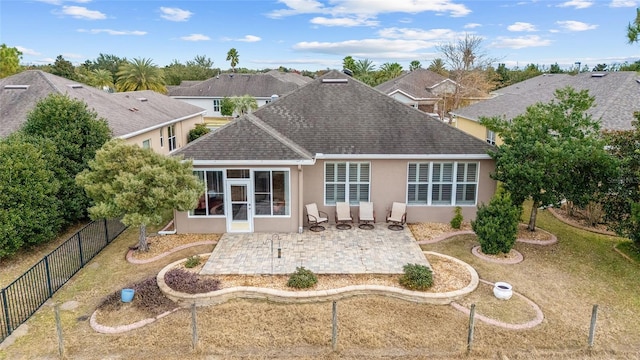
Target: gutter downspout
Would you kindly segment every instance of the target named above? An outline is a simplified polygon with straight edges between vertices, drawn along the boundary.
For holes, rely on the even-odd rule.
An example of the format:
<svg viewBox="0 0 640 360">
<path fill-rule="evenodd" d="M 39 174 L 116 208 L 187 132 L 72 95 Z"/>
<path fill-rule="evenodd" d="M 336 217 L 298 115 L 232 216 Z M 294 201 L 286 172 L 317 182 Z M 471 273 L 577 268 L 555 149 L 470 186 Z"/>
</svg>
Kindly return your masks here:
<svg viewBox="0 0 640 360">
<path fill-rule="evenodd" d="M 303 195 L 304 191 L 303 186 L 303 172 L 301 164 L 297 164 L 298 172 L 298 210 L 299 208 L 298 215 L 298 222 L 299 226 L 298 231 L 299 234 L 302 234 L 303 230 Z"/>
</svg>

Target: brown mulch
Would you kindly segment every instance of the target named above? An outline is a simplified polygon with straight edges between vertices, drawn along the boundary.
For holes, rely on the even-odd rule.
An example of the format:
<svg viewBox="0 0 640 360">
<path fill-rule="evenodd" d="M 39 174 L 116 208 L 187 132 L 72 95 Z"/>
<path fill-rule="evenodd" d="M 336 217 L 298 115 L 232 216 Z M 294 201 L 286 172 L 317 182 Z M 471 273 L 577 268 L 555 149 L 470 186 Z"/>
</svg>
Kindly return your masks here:
<svg viewBox="0 0 640 360">
<path fill-rule="evenodd" d="M 593 232 L 615 236 L 615 233 L 609 230 L 607 224 L 601 223 L 597 224 L 596 226 L 592 226 L 587 220 L 583 213 L 580 209 L 574 210 L 574 215 L 572 216 L 566 211 L 566 207 L 567 206 L 563 205 L 559 208 L 549 208 L 549 211 L 559 218 L 564 222 L 572 226 Z"/>
<path fill-rule="evenodd" d="M 467 222 L 463 222 L 460 229 L 455 229 L 447 223 L 427 222 L 421 223 L 415 223 L 407 224 L 410 230 L 414 236 L 417 240 L 427 240 L 432 239 L 444 234 L 459 231 L 468 230 L 472 230 L 471 224 Z"/>
<path fill-rule="evenodd" d="M 175 234 L 171 235 L 162 235 L 150 236 L 147 238 L 149 246 L 149 251 L 146 252 L 138 251 L 133 252 L 133 258 L 140 260 L 144 260 L 152 258 L 174 249 L 180 246 L 192 243 L 206 241 L 218 241 L 221 235 L 219 234 Z"/>
</svg>

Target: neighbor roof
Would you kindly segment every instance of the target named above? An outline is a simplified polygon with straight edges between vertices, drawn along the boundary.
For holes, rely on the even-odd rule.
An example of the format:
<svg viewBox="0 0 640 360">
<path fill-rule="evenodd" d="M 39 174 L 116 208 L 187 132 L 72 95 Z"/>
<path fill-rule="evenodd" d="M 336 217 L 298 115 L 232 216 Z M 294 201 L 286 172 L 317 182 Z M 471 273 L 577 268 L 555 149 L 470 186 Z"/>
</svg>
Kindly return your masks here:
<svg viewBox="0 0 640 360">
<path fill-rule="evenodd" d="M 227 97 L 248 95 L 261 98 L 268 98 L 274 95 L 282 96 L 311 81 L 311 78 L 294 73 L 283 73 L 273 70 L 266 73 L 254 74 L 223 74 L 194 84 L 190 82 L 184 86 L 171 87 L 168 94 L 173 97 Z"/>
<path fill-rule="evenodd" d="M 411 156 L 448 155 L 485 155 L 490 145 L 404 104 L 365 84 L 337 71 L 332 71 L 322 77 L 277 100 L 255 111 L 249 116 L 240 117 L 219 130 L 206 135 L 177 151 L 185 157 L 197 160 L 279 160 L 286 156 L 281 149 L 266 146 L 274 137 L 279 144 L 284 144 L 298 160 L 306 160 L 313 156 L 341 156 L 348 157 L 386 155 L 402 157 Z M 244 135 L 247 129 L 252 129 L 249 136 Z M 261 123 L 267 127 L 258 128 Z"/>
<path fill-rule="evenodd" d="M 26 120 L 28 114 L 38 102 L 52 93 L 66 94 L 72 98 L 82 100 L 87 104 L 89 109 L 97 112 L 98 116 L 106 119 L 112 131 L 114 137 L 126 138 L 172 122 L 199 115 L 207 111 L 201 108 L 166 96 L 149 90 L 118 93 L 109 93 L 102 90 L 38 70 L 28 70 L 6 78 L 0 79 L 0 125 L 0 137 L 4 137 L 19 129 Z"/>
<path fill-rule="evenodd" d="M 446 81 L 452 81 L 447 78 L 429 70 L 423 69 L 416 69 L 400 76 L 385 82 L 375 87 L 386 94 L 391 94 L 397 91 L 401 91 L 414 99 L 430 99 L 439 98 L 441 96 L 431 91 L 438 85 Z"/>
<path fill-rule="evenodd" d="M 597 73 L 587 72 L 573 76 L 565 74 L 546 74 L 494 91 L 496 97 L 453 111 L 452 114 L 479 122 L 479 117 L 489 117 L 498 116 L 511 119 L 525 112 L 527 107 L 539 102 L 547 103 L 554 99 L 554 94 L 556 89 L 570 86 L 577 90 L 588 90 L 589 94 L 595 98 L 595 104 L 588 112 L 596 119 L 601 119 L 601 128 L 612 130 L 627 130 L 632 128 L 631 123 L 635 119 L 633 113 L 640 110 L 640 75 L 635 72 L 613 72 Z"/>
</svg>

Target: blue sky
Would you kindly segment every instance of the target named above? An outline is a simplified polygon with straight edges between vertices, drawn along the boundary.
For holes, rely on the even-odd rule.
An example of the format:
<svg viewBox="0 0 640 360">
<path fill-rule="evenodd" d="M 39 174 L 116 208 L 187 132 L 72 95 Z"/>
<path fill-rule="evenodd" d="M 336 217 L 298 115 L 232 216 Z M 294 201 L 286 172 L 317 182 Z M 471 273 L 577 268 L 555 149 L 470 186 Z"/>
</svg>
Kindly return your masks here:
<svg viewBox="0 0 640 360">
<path fill-rule="evenodd" d="M 592 67 L 599 63 L 609 64 L 640 60 L 640 45 L 627 45 L 625 28 L 634 18 L 640 0 L 503 1 L 413 0 L 213 0 L 209 1 L 37 0 L 0 0 L 0 43 L 22 50 L 24 64 L 51 64 L 59 54 L 76 64 L 95 59 L 101 53 L 129 58 L 150 58 L 157 66 L 166 66 L 174 60 L 184 63 L 200 54 L 213 59 L 215 67 L 230 68 L 225 53 L 235 47 L 239 54 L 239 66 L 252 69 L 275 68 L 282 66 L 303 70 L 340 68 L 344 57 L 350 55 L 357 59 L 370 59 L 378 66 L 386 62 L 398 62 L 406 68 L 412 60 L 419 60 L 425 68 L 434 58 L 442 57 L 437 48 L 439 44 L 454 42 L 466 33 L 481 37 L 483 49 L 487 56 L 513 67 L 534 63 L 548 66 L 556 62 L 563 68 L 571 68 L 577 61 Z"/>
</svg>

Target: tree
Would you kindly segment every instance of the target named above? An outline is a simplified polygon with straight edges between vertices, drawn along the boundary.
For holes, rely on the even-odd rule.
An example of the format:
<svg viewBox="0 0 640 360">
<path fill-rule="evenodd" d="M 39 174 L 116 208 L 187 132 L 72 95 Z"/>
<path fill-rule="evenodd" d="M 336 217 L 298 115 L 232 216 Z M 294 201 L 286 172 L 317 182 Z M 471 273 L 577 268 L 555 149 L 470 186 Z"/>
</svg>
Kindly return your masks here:
<svg viewBox="0 0 640 360">
<path fill-rule="evenodd" d="M 122 221 L 126 226 L 140 226 L 139 250 L 147 252 L 146 225 L 159 225 L 163 220 L 163 215 L 172 210 L 185 211 L 195 208 L 204 186 L 194 174 L 192 168 L 192 163 L 175 157 L 168 157 L 154 152 L 150 149 L 143 149 L 135 145 L 129 145 L 120 139 L 113 139 L 105 144 L 96 154 L 95 159 L 89 162 L 89 168 L 76 176 L 77 184 L 84 188 L 89 197 L 93 199 L 95 205 L 88 209 L 92 219 L 122 217 Z"/>
<path fill-rule="evenodd" d="M 601 72 L 608 71 L 608 65 L 603 63 L 602 64 L 598 64 L 594 67 L 592 71 L 597 72 Z"/>
<path fill-rule="evenodd" d="M 244 96 L 234 97 L 231 98 L 234 104 L 234 109 L 239 115 L 243 115 L 249 112 L 258 108 L 257 102 L 255 98 L 249 95 L 242 95 Z"/>
<path fill-rule="evenodd" d="M 382 72 L 383 76 L 386 80 L 384 81 L 389 80 L 395 78 L 401 75 L 402 75 L 403 71 L 402 66 L 398 63 L 393 62 L 395 63 L 385 63 L 380 66 L 380 71 Z"/>
<path fill-rule="evenodd" d="M 362 59 L 355 62 L 354 67 L 354 75 L 359 76 L 363 76 L 375 71 L 375 67 L 373 64 L 372 60 L 368 59 Z"/>
<path fill-rule="evenodd" d="M 17 48 L 13 47 L 9 47 L 5 44 L 0 44 L 0 78 L 2 78 L 10 76 L 20 72 L 21 68 L 20 65 L 20 61 L 23 54 Z"/>
<path fill-rule="evenodd" d="M 563 73 L 562 69 L 560 67 L 556 62 L 550 66 L 549 73 L 553 74 L 562 73 Z"/>
<path fill-rule="evenodd" d="M 228 97 L 224 97 L 221 101 L 220 107 L 221 115 L 226 116 L 232 116 L 235 108 L 235 104 L 233 99 Z"/>
<path fill-rule="evenodd" d="M 210 132 L 210 129 L 203 123 L 199 123 L 195 125 L 195 127 L 188 132 L 187 141 L 188 143 L 193 141 L 202 136 Z"/>
<path fill-rule="evenodd" d="M 493 197 L 488 205 L 483 204 L 479 205 L 475 220 L 471 222 L 472 228 L 476 234 L 481 245 L 481 251 L 486 254 L 509 253 L 515 243 L 517 236 L 519 220 L 522 212 L 522 207 L 514 204 L 508 192 L 501 190 Z"/>
<path fill-rule="evenodd" d="M 352 71 L 355 71 L 356 64 L 354 59 L 350 56 L 346 56 L 343 60 L 343 69 L 348 69 Z"/>
<path fill-rule="evenodd" d="M 433 60 L 432 60 L 430 64 L 427 69 L 438 74 L 442 76 L 448 77 L 448 72 L 445 66 L 445 64 L 442 58 L 437 58 Z"/>
<path fill-rule="evenodd" d="M 230 65 L 232 68 L 232 72 L 235 72 L 235 68 L 236 66 L 239 62 L 239 55 L 236 49 L 232 48 L 228 51 L 227 56 L 225 60 L 230 61 Z"/>
<path fill-rule="evenodd" d="M 628 42 L 629 44 L 638 43 L 640 40 L 640 8 L 636 8 L 636 17 L 634 21 L 633 22 L 628 24 L 627 31 Z"/>
<path fill-rule="evenodd" d="M 26 245 L 33 245 L 49 241 L 56 236 L 61 227 L 62 221 L 61 205 L 56 196 L 60 187 L 59 183 L 51 169 L 54 164 L 59 162 L 55 157 L 55 145 L 50 141 L 42 139 L 32 139 L 19 132 L 0 140 L 0 209 L 0 225 L 0 258 L 12 255 Z"/>
<path fill-rule="evenodd" d="M 96 69 L 91 71 L 90 75 L 89 84 L 102 90 L 106 90 L 107 91 L 112 92 L 114 88 L 113 78 L 111 72 L 105 69 Z"/>
<path fill-rule="evenodd" d="M 410 64 L 410 71 L 413 71 L 421 68 L 422 67 L 421 62 L 417 60 L 412 60 Z"/>
<path fill-rule="evenodd" d="M 86 218 L 86 210 L 89 205 L 89 200 L 82 189 L 75 184 L 75 175 L 87 168 L 89 160 L 93 159 L 96 152 L 111 136 L 111 132 L 105 119 L 99 118 L 96 112 L 88 109 L 87 104 L 80 100 L 73 99 L 66 95 L 54 93 L 38 102 L 34 108 L 28 115 L 22 130 L 26 135 L 50 139 L 55 145 L 55 152 L 62 161 L 55 166 L 56 177 L 60 183 L 60 188 L 56 197 L 62 202 L 62 212 L 67 223 L 71 223 Z"/>
<path fill-rule="evenodd" d="M 548 103 L 538 103 L 528 107 L 525 113 L 517 116 L 510 121 L 499 117 L 481 119 L 480 123 L 500 135 L 504 143 L 488 153 L 496 162 L 495 172 L 491 177 L 502 182 L 505 190 L 509 191 L 515 204 L 521 204 L 528 198 L 532 199 L 532 209 L 528 227 L 531 232 L 535 230 L 537 210 L 540 206 L 555 204 L 568 197 L 572 200 L 581 199 L 578 195 L 585 194 L 591 196 L 607 183 L 603 180 L 611 170 L 612 158 L 606 154 L 605 144 L 599 133 L 599 122 L 586 113 L 595 102 L 587 90 L 577 91 L 569 87 L 556 90 L 555 99 Z"/>
<path fill-rule="evenodd" d="M 155 65 L 151 59 L 144 58 L 140 59 L 135 58 L 132 61 L 128 61 L 120 67 L 117 76 L 116 86 L 118 91 L 152 90 L 161 93 L 166 94 L 167 90 L 165 86 L 164 76 L 162 70 Z"/>
<path fill-rule="evenodd" d="M 65 60 L 62 55 L 58 55 L 51 69 L 51 73 L 58 76 L 66 78 L 66 79 L 75 80 L 75 72 L 73 64 L 69 61 Z"/>
</svg>

